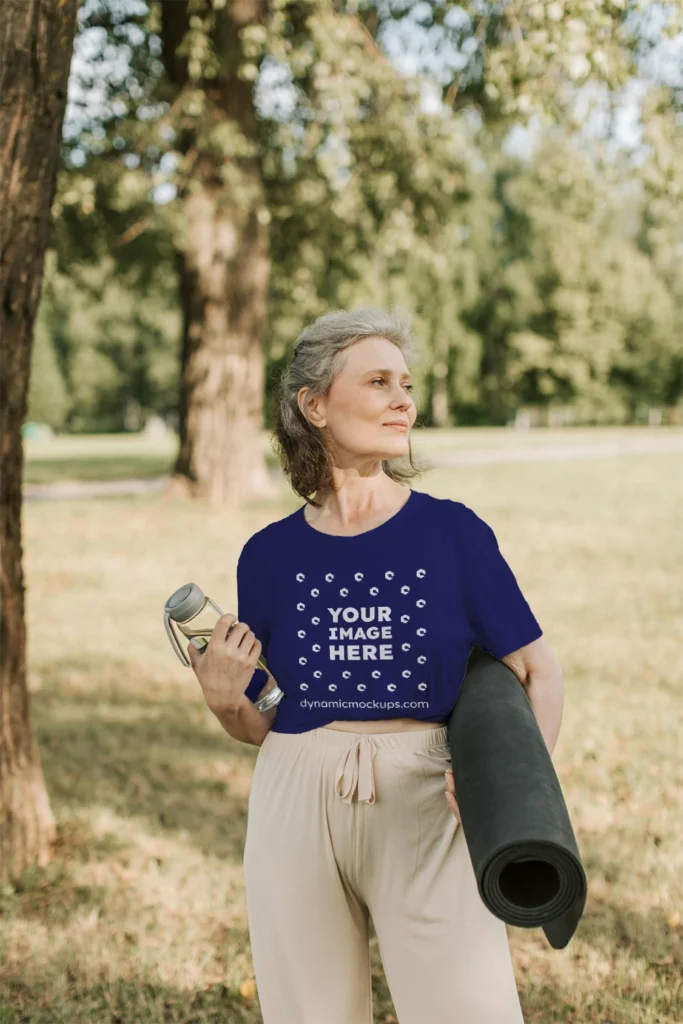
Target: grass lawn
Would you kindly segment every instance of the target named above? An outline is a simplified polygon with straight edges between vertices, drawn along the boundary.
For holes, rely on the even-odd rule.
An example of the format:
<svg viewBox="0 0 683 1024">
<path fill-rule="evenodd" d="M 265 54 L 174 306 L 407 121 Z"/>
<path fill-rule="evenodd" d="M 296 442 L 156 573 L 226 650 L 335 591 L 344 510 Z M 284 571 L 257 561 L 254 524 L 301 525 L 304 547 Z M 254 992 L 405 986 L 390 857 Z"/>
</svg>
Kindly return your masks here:
<svg viewBox="0 0 683 1024">
<path fill-rule="evenodd" d="M 171 435 L 162 439 L 151 439 L 142 434 L 116 435 L 57 436 L 50 440 L 24 439 L 24 484 L 48 484 L 57 482 L 117 480 L 122 479 L 146 479 L 167 474 L 172 470 L 177 450 L 177 436 Z"/>
<path fill-rule="evenodd" d="M 194 675 L 172 653 L 162 625 L 163 603 L 180 584 L 194 579 L 227 611 L 236 611 L 235 564 L 244 540 L 263 525 L 292 511 L 301 503 L 284 482 L 278 503 L 255 502 L 228 523 L 220 513 L 161 495 L 31 502 L 24 505 L 24 551 L 32 712 L 59 834 L 57 858 L 47 870 L 28 873 L 18 891 L 0 891 L 0 1024 L 256 1024 L 261 1021 L 251 962 L 242 867 L 248 798 L 257 749 L 229 738 L 206 708 Z M 586 913 L 566 950 L 551 950 L 541 929 L 508 928 L 526 1024 L 679 1024 L 683 1019 L 683 768 L 680 755 L 683 726 L 683 565 L 681 456 L 642 453 L 611 458 L 436 468 L 413 482 L 416 489 L 463 501 L 490 523 L 564 669 L 566 697 L 563 727 L 554 757 L 590 884 Z M 145 454 L 125 438 L 55 458 L 60 470 L 121 460 L 129 467 L 173 457 L 170 451 Z M 375 1024 L 396 1022 L 373 932 Z M 581 442 L 611 440 L 619 432 L 581 431 Z M 510 431 L 486 432 L 485 445 L 511 443 Z M 48 458 L 35 450 L 28 455 L 27 477 Z M 471 432 L 453 431 L 456 447 L 469 448 Z M 531 431 L 519 443 L 549 439 L 550 432 Z M 563 444 L 579 434 L 559 431 Z M 416 444 L 417 455 L 437 454 Z"/>
<path fill-rule="evenodd" d="M 142 434 L 56 436 L 51 440 L 24 439 L 24 483 L 35 484 L 132 479 L 147 479 L 171 473 L 174 464 L 178 443 L 177 436 L 172 434 L 160 439 L 151 439 Z M 414 430 L 412 444 L 414 457 L 418 459 L 437 459 L 457 453 L 491 449 L 506 450 L 608 443 L 625 439 L 649 441 L 681 437 L 682 433 L 678 428 L 656 428 L 635 426 L 626 429 L 609 427 L 597 430 L 590 428 L 517 430 L 492 427 L 443 429 L 425 428 Z M 262 435 L 263 452 L 269 465 L 276 467 L 279 462 L 271 447 L 269 435 L 264 431 Z"/>
</svg>

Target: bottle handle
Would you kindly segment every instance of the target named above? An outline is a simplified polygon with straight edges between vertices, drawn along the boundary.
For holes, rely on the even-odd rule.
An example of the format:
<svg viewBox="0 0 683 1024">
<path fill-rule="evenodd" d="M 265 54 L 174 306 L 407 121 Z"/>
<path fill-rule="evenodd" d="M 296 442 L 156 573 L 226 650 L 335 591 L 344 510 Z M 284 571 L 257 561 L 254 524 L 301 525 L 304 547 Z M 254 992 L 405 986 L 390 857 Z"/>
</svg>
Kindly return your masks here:
<svg viewBox="0 0 683 1024">
<path fill-rule="evenodd" d="M 184 667 L 191 667 L 191 662 L 180 644 L 177 633 L 178 627 L 167 612 L 163 612 L 164 625 L 172 647 Z M 206 596 L 206 601 L 211 604 L 219 618 L 224 614 L 219 607 L 210 597 Z"/>
<path fill-rule="evenodd" d="M 172 621 L 168 613 L 163 612 L 164 625 L 172 647 L 182 664 L 186 667 L 191 667 L 191 663 L 187 655 L 182 649 L 177 636 L 172 625 Z"/>
<path fill-rule="evenodd" d="M 164 612 L 163 617 L 165 629 L 169 638 L 172 647 L 184 667 L 191 667 L 191 663 L 187 655 L 181 646 L 176 631 L 178 628 L 167 612 Z M 256 667 L 266 672 L 267 675 L 273 678 L 268 668 L 264 656 L 260 655 Z M 207 595 L 206 599 L 211 605 L 220 617 L 224 614 L 220 607 Z M 226 633 L 226 638 L 238 621 L 237 619 L 230 626 Z"/>
</svg>

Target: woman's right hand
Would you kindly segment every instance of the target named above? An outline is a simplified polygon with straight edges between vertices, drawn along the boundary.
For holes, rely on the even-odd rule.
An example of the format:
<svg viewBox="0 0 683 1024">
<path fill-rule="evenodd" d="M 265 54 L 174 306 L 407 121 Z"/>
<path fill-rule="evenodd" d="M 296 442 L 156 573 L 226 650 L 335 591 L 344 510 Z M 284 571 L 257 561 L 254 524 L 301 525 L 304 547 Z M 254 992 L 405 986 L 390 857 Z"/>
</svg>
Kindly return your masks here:
<svg viewBox="0 0 683 1024">
<path fill-rule="evenodd" d="M 234 709 L 241 701 L 252 677 L 262 648 L 261 642 L 257 639 L 246 623 L 238 622 L 235 615 L 227 612 L 218 619 L 208 644 L 202 654 L 190 641 L 187 648 L 192 667 L 202 689 L 207 706 L 215 714 Z"/>
</svg>

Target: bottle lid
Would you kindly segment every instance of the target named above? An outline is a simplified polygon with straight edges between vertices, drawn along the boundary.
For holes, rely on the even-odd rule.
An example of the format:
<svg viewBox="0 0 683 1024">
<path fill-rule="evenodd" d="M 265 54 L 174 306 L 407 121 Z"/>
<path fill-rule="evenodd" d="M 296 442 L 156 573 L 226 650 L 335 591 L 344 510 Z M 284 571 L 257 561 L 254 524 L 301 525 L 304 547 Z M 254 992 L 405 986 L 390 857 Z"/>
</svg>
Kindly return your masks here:
<svg viewBox="0 0 683 1024">
<path fill-rule="evenodd" d="M 202 608 L 206 599 L 204 593 L 196 583 L 188 583 L 177 589 L 169 598 L 164 607 L 164 611 L 175 621 L 181 623 L 195 616 Z"/>
</svg>

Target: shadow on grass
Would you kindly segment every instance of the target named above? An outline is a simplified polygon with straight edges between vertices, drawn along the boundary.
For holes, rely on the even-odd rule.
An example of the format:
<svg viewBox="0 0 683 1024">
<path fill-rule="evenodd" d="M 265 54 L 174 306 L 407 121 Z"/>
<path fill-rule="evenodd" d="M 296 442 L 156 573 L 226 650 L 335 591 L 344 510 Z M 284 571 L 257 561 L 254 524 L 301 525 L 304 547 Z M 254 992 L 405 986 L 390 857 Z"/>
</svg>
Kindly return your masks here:
<svg viewBox="0 0 683 1024">
<path fill-rule="evenodd" d="M 204 704 L 181 699 L 136 699 L 129 691 L 115 696 L 110 692 L 106 695 L 41 692 L 33 697 L 33 716 L 52 805 L 72 809 L 99 806 L 108 808 L 121 817 L 141 819 L 150 832 L 162 835 L 180 834 L 202 852 L 241 864 L 246 832 L 248 791 L 258 749 L 244 746 L 224 732 L 211 732 Z"/>
<path fill-rule="evenodd" d="M 166 985 L 119 978 L 88 988 L 78 988 L 76 978 L 69 1000 L 52 1001 L 44 985 L 37 982 L 30 990 L 19 980 L 11 981 L 5 990 L 4 1001 L 0 1002 L 0 1024 L 60 1024 L 229 1024 L 256 1024 L 262 1020 L 257 995 L 247 1003 L 238 995 L 233 994 L 225 985 L 216 984 L 199 991 L 180 991 Z"/>
<path fill-rule="evenodd" d="M 144 454 L 112 455 L 94 453 L 80 457 L 66 454 L 62 457 L 43 458 L 29 457 L 24 461 L 23 484 L 51 484 L 69 482 L 96 482 L 132 479 L 147 480 L 169 475 L 174 469 L 175 455 Z M 270 476 L 281 477 L 280 463 L 269 450 L 263 457 Z"/>
<path fill-rule="evenodd" d="M 590 887 L 586 909 L 573 938 L 564 950 L 555 951 L 542 938 L 548 961 L 570 959 L 573 963 L 576 975 L 582 979 L 582 985 L 561 987 L 549 980 L 546 972 L 525 971 L 523 976 L 518 975 L 526 1024 L 584 1024 L 588 1021 L 616 1024 L 657 1024 L 661 1021 L 683 1021 L 683 1007 L 680 980 L 683 975 L 683 936 L 680 930 L 668 928 L 665 910 L 655 907 L 642 911 L 620 899 L 616 890 L 609 899 L 592 897 Z M 604 873 L 612 867 L 595 852 L 583 861 L 590 879 L 593 870 Z M 652 984 L 643 985 L 644 975 L 648 975 Z M 512 937 L 522 929 L 511 928 Z M 537 935 L 542 936 L 541 929 L 533 929 Z M 587 955 L 586 946 L 593 952 Z"/>
<path fill-rule="evenodd" d="M 583 940 L 601 952 L 606 959 L 625 954 L 633 961 L 648 965 L 660 979 L 663 985 L 673 991 L 672 985 L 674 978 L 683 978 L 683 934 L 680 927 L 671 928 L 667 922 L 667 911 L 659 907 L 652 907 L 642 912 L 615 899 L 592 900 L 588 905 L 583 924 Z M 679 1014 L 683 1020 L 683 1000 L 678 1004 Z M 683 999 L 683 991 L 679 991 L 679 1001 Z"/>
<path fill-rule="evenodd" d="M 86 1024 L 202 1024 L 261 1024 L 262 1018 L 257 989 L 248 1000 L 219 983 L 190 991 L 182 991 L 151 981 L 118 978 L 89 987 L 79 984 L 78 976 L 67 968 L 67 975 L 71 983 L 69 999 L 56 1003 L 50 998 L 47 979 L 33 982 L 29 987 L 21 977 L 12 977 L 0 992 L 5 1001 L 0 1003 L 0 1024 Z M 398 1024 L 378 953 L 375 949 L 372 961 L 373 1019 L 379 1024 Z"/>
<path fill-rule="evenodd" d="M 589 912 L 576 935 L 584 948 L 579 948 L 574 938 L 565 951 L 548 950 L 548 966 L 559 956 L 572 959 L 574 981 L 563 985 L 548 979 L 548 970 L 529 969 L 518 975 L 525 1021 L 529 1024 L 652 1024 L 683 1021 L 680 980 L 683 967 L 680 936 L 668 936 L 663 912 L 655 908 L 643 913 L 621 907 L 616 900 L 602 903 L 598 911 Z M 586 957 L 585 946 L 600 955 Z"/>
<path fill-rule="evenodd" d="M 48 484 L 69 481 L 106 481 L 128 479 L 150 479 L 166 475 L 172 471 L 174 461 L 172 457 L 155 455 L 107 456 L 94 455 L 87 458 L 70 457 L 43 459 L 26 459 L 22 481 L 27 484 Z"/>
<path fill-rule="evenodd" d="M 84 678 L 98 679 L 90 692 L 60 684 L 76 666 L 73 661 L 52 666 L 54 685 L 33 696 L 33 712 L 48 786 L 55 808 L 108 807 L 121 817 L 138 819 L 153 833 L 181 835 L 204 854 L 216 855 L 239 865 L 242 860 L 246 828 L 248 783 L 258 752 L 211 728 L 207 710 L 201 702 L 189 702 L 157 683 L 137 679 L 138 692 L 115 681 L 130 678 L 130 666 L 123 661 L 98 675 L 94 666 L 85 666 Z M 531 968 L 519 981 L 527 1024 L 572 1023 L 612 1020 L 632 1024 L 682 1018 L 678 980 L 683 972 L 683 947 L 680 930 L 668 928 L 663 909 L 637 909 L 637 893 L 623 900 L 623 865 L 606 860 L 598 837 L 578 839 L 589 881 L 589 901 L 573 943 L 557 954 L 548 947 L 549 959 L 570 955 L 583 982 L 575 989 L 548 981 L 547 970 Z M 173 1022 L 256 1024 L 261 1015 L 221 985 L 191 994 L 175 992 L 161 985 L 120 980 L 92 990 L 75 982 L 71 997 L 60 1006 L 42 1008 L 40 989 L 17 978 L 9 981 L 4 1011 L 0 1006 L 0 1023 L 31 1020 L 32 1024 L 113 1021 L 159 1024 Z M 21 916 L 36 916 L 48 910 L 50 923 L 101 903 L 103 893 L 95 886 L 75 886 L 66 878 L 55 877 L 41 894 L 40 886 L 20 894 Z M 115 834 L 99 837 L 85 833 L 60 836 L 68 861 L 78 857 L 100 859 L 125 845 Z M 373 989 L 377 1021 L 392 1020 L 391 1000 L 375 941 L 372 954 Z M 615 880 L 604 899 L 591 896 L 590 877 Z M 586 975 L 594 961 L 605 963 L 610 978 Z M 645 965 L 654 986 L 644 988 L 639 970 Z M 598 961 L 586 956 L 585 946 L 599 954 Z"/>
</svg>

